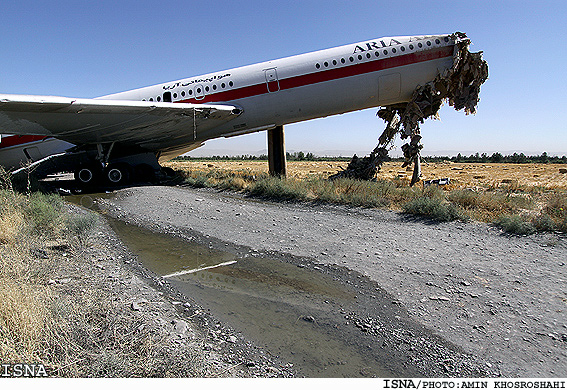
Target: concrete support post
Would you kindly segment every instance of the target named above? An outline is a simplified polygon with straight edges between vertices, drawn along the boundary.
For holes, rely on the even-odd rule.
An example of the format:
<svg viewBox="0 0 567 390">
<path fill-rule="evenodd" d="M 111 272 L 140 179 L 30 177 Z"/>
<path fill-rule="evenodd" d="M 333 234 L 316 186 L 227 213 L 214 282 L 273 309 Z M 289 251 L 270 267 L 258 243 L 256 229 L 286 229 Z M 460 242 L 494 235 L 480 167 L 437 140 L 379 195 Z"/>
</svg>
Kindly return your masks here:
<svg viewBox="0 0 567 390">
<path fill-rule="evenodd" d="M 283 126 L 278 126 L 272 130 L 268 130 L 268 151 L 269 175 L 276 176 L 286 177 L 286 157 L 284 133 Z"/>
</svg>

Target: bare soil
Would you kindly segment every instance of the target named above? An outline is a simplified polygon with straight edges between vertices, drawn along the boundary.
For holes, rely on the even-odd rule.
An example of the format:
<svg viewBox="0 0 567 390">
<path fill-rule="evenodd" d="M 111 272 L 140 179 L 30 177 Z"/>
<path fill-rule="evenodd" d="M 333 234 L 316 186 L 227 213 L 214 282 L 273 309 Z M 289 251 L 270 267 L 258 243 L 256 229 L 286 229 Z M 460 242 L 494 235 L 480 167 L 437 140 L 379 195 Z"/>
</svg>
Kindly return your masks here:
<svg viewBox="0 0 567 390">
<path fill-rule="evenodd" d="M 414 219 L 392 211 L 297 203 L 274 203 L 252 200 L 237 194 L 219 193 L 213 190 L 150 186 L 117 191 L 116 197 L 101 201 L 105 209 L 117 218 L 164 232 L 187 230 L 219 242 L 246 247 L 254 251 L 278 253 L 308 259 L 320 269 L 339 266 L 358 274 L 387 293 L 381 298 L 361 287 L 360 291 L 375 307 L 397 305 L 416 324 L 425 328 L 440 340 L 435 345 L 452 345 L 436 356 L 434 345 L 418 343 L 422 338 L 395 339 L 395 333 L 384 336 L 379 325 L 373 328 L 373 317 L 380 317 L 380 312 L 351 314 L 345 321 L 345 326 L 360 326 L 362 332 L 375 331 L 379 337 L 388 337 L 392 344 L 403 345 L 410 358 L 405 364 L 418 366 L 428 354 L 433 357 L 424 366 L 435 366 L 434 375 L 465 376 L 473 372 L 477 375 L 516 377 L 567 377 L 566 275 L 567 241 L 563 235 L 543 234 L 526 237 L 510 236 L 483 223 L 433 223 L 427 220 Z M 403 320 L 397 329 L 404 333 Z M 455 362 L 466 362 L 455 369 Z M 422 354 L 411 353 L 416 349 Z"/>
</svg>

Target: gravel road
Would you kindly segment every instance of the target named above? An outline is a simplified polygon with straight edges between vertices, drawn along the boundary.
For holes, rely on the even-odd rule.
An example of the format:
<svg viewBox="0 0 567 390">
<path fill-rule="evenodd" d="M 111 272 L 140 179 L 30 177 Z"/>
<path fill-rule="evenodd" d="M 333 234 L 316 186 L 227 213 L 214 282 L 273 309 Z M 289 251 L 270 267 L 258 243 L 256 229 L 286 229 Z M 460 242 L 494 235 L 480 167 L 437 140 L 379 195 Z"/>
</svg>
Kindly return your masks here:
<svg viewBox="0 0 567 390">
<path fill-rule="evenodd" d="M 188 228 L 203 235 L 259 251 L 271 251 L 310 258 L 319 263 L 339 265 L 358 272 L 374 281 L 398 301 L 414 320 L 449 342 L 493 365 L 506 377 L 567 377 L 567 325 L 565 312 L 567 308 L 567 239 L 563 236 L 549 234 L 526 237 L 509 236 L 490 226 L 479 223 L 435 223 L 390 211 L 297 203 L 272 203 L 228 193 L 177 187 L 149 186 L 120 190 L 115 197 L 103 201 L 105 207 L 118 217 L 142 224 Z"/>
</svg>

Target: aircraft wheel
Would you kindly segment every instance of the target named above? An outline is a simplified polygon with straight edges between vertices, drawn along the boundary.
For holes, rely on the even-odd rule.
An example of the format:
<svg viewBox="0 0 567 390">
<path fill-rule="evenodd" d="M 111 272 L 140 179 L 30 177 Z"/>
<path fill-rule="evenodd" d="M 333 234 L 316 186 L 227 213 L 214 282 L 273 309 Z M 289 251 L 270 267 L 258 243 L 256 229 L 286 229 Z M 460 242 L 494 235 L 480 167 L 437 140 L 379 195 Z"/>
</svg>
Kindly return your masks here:
<svg viewBox="0 0 567 390">
<path fill-rule="evenodd" d="M 130 177 L 130 169 L 129 165 L 125 164 L 110 164 L 105 170 L 105 177 L 108 182 L 113 185 L 122 185 L 128 182 Z"/>
<path fill-rule="evenodd" d="M 76 181 L 83 185 L 89 185 L 95 183 L 99 174 L 99 170 L 94 166 L 84 166 L 77 169 L 74 173 L 74 177 Z"/>
</svg>

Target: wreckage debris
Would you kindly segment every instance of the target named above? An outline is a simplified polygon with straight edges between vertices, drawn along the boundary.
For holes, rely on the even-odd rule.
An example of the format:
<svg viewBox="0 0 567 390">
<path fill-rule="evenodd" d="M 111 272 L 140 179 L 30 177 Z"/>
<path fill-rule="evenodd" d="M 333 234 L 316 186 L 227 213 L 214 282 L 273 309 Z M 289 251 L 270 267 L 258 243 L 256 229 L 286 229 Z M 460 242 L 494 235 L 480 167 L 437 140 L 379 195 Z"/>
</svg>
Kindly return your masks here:
<svg viewBox="0 0 567 390">
<path fill-rule="evenodd" d="M 449 185 L 451 182 L 450 178 L 444 178 L 440 179 L 436 179 L 428 180 L 424 181 L 424 186 L 426 187 L 431 185 L 435 185 L 442 186 Z"/>
<path fill-rule="evenodd" d="M 376 175 L 380 168 L 383 162 L 389 160 L 387 148 L 377 146 L 370 154 L 370 156 L 360 158 L 355 154 L 346 169 L 328 178 L 332 180 L 340 178 L 350 178 L 364 180 L 371 180 L 376 177 Z"/>
<path fill-rule="evenodd" d="M 432 81 L 415 89 L 409 102 L 387 106 L 380 109 L 376 115 L 386 122 L 386 127 L 379 138 L 379 143 L 369 156 L 361 159 L 355 155 L 346 169 L 328 178 L 332 180 L 343 177 L 364 180 L 371 180 L 375 178 L 383 163 L 389 159 L 387 146 L 393 143 L 397 134 L 403 139 L 411 140 L 402 146 L 405 161 L 403 167 L 414 165 L 411 186 L 420 180 L 421 173 L 420 164 L 420 152 L 423 147 L 421 143 L 420 126 L 427 118 L 438 118 L 438 112 L 445 100 L 458 111 L 464 109 L 466 114 L 475 114 L 480 92 L 480 87 L 488 78 L 488 66 L 486 61 L 482 59 L 482 52 L 473 53 L 469 52 L 470 39 L 464 33 L 456 32 L 449 37 L 455 41 L 455 49 L 453 66 L 438 76 Z"/>
</svg>

